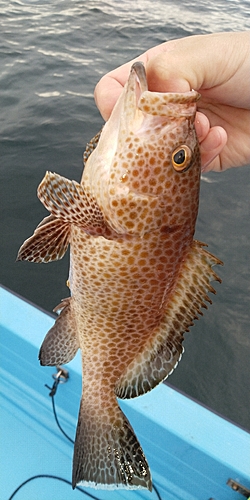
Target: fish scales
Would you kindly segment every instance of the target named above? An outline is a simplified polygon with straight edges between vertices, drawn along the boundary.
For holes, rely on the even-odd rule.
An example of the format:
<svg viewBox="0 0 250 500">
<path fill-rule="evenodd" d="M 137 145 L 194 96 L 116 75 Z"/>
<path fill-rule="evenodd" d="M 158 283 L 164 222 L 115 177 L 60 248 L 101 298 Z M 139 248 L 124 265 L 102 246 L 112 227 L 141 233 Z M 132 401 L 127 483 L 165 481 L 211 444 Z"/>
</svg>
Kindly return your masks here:
<svg viewBox="0 0 250 500">
<path fill-rule="evenodd" d="M 83 384 L 74 451 L 72 485 L 78 484 L 100 488 L 152 488 L 151 473 L 142 449 L 129 422 L 119 407 L 116 397 L 131 398 L 146 393 L 162 381 L 173 371 L 181 357 L 183 336 L 210 300 L 208 293 L 215 292 L 209 281 L 220 280 L 211 267 L 222 262 L 204 249 L 204 244 L 193 239 L 199 203 L 200 155 L 194 124 L 198 94 L 194 91 L 183 93 L 155 93 L 148 90 L 145 70 L 142 63 L 134 63 L 128 81 L 108 121 L 101 132 L 87 146 L 84 158 L 85 167 L 80 184 L 48 171 L 38 188 L 38 196 L 50 213 L 18 251 L 18 259 L 36 262 L 48 262 L 62 257 L 70 243 L 70 263 L 69 282 L 71 297 L 63 300 L 55 310 L 61 311 L 54 325 L 46 336 L 40 350 L 39 358 L 42 365 L 55 365 L 69 362 L 81 347 Z"/>
</svg>

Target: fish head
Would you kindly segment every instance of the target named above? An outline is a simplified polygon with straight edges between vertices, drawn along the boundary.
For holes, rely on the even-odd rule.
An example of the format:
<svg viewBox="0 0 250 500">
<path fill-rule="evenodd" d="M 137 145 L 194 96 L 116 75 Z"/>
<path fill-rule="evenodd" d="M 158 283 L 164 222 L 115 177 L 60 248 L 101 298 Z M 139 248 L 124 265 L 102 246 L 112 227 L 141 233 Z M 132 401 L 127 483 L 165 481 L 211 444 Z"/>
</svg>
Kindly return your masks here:
<svg viewBox="0 0 250 500">
<path fill-rule="evenodd" d="M 152 92 L 148 90 L 145 68 L 141 62 L 135 62 L 132 67 L 129 78 L 110 118 L 104 128 L 96 149 L 87 162 L 85 175 L 110 227 L 120 234 L 136 234 L 142 235 L 153 230 L 161 228 L 167 230 L 177 225 L 195 225 L 198 208 L 200 173 L 200 158 L 199 145 L 194 126 L 196 103 L 200 96 L 195 90 L 184 93 L 170 93 Z"/>
</svg>

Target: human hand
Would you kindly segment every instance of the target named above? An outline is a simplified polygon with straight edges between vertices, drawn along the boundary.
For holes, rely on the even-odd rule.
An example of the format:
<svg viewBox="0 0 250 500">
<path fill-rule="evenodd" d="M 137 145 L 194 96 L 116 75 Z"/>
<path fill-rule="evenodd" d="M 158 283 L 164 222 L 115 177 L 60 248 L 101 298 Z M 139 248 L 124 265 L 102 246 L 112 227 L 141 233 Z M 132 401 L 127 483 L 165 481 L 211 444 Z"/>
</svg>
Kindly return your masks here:
<svg viewBox="0 0 250 500">
<path fill-rule="evenodd" d="M 250 97 L 249 86 L 250 64 L 249 48 L 250 44 L 250 32 L 228 32 L 216 34 L 192 36 L 185 38 L 166 42 L 147 51 L 139 57 L 108 73 L 98 83 L 95 90 L 95 97 L 96 103 L 104 119 L 108 119 L 115 103 L 127 81 L 132 63 L 138 60 L 144 62 L 146 68 L 149 90 L 159 92 L 184 92 L 194 89 L 200 93 L 201 97 L 197 104 L 196 129 L 200 144 L 202 171 L 221 171 L 233 167 L 244 165 L 250 162 L 250 142 L 249 138 L 250 124 Z"/>
</svg>

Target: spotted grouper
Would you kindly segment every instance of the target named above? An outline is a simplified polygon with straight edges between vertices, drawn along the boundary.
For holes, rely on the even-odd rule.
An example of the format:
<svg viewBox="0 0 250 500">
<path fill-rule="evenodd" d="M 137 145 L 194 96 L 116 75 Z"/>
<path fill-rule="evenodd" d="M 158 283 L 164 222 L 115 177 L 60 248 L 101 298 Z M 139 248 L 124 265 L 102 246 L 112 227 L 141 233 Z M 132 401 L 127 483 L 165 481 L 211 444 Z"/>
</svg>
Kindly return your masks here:
<svg viewBox="0 0 250 500">
<path fill-rule="evenodd" d="M 53 326 L 47 334 L 40 349 L 39 357 L 41 365 L 57 365 L 68 363 L 81 348 L 83 387 L 74 450 L 72 486 L 79 484 L 97 488 L 153 489 L 150 470 L 142 449 L 128 420 L 119 407 L 117 398 L 133 398 L 149 391 L 166 378 L 173 371 L 181 357 L 183 336 L 207 302 L 212 302 L 207 293 L 215 291 L 209 282 L 219 279 L 211 267 L 222 262 L 203 249 L 204 245 L 193 238 L 198 209 L 200 176 L 201 171 L 199 146 L 194 127 L 194 121 L 199 94 L 194 91 L 183 93 L 158 93 L 149 91 L 143 63 L 137 62 L 132 67 L 128 80 L 110 118 L 101 132 L 88 145 L 84 156 L 85 166 L 81 183 L 69 180 L 55 173 L 47 172 L 38 189 L 38 197 L 51 214 L 39 224 L 32 236 L 19 249 L 18 260 L 46 262 L 62 258 L 70 243 L 70 261 L 69 284 L 71 296 L 63 300 L 55 310 L 61 311 Z"/>
</svg>

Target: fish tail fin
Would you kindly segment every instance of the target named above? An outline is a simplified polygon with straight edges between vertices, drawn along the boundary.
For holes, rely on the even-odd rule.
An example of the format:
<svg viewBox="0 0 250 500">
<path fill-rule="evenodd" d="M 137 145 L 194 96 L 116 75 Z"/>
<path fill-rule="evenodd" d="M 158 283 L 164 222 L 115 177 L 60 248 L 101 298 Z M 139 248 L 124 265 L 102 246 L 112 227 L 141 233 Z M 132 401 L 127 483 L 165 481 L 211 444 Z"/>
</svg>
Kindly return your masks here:
<svg viewBox="0 0 250 500">
<path fill-rule="evenodd" d="M 87 398 L 82 399 L 80 407 L 74 450 L 72 485 L 74 489 L 78 485 L 95 488 L 108 489 L 112 490 L 117 488 L 134 489 L 146 488 L 152 491 L 152 484 L 150 470 L 140 445 L 129 422 L 119 407 L 115 397 L 112 397 L 112 408 L 109 401 L 108 408 L 101 404 L 97 407 L 92 407 Z"/>
</svg>

